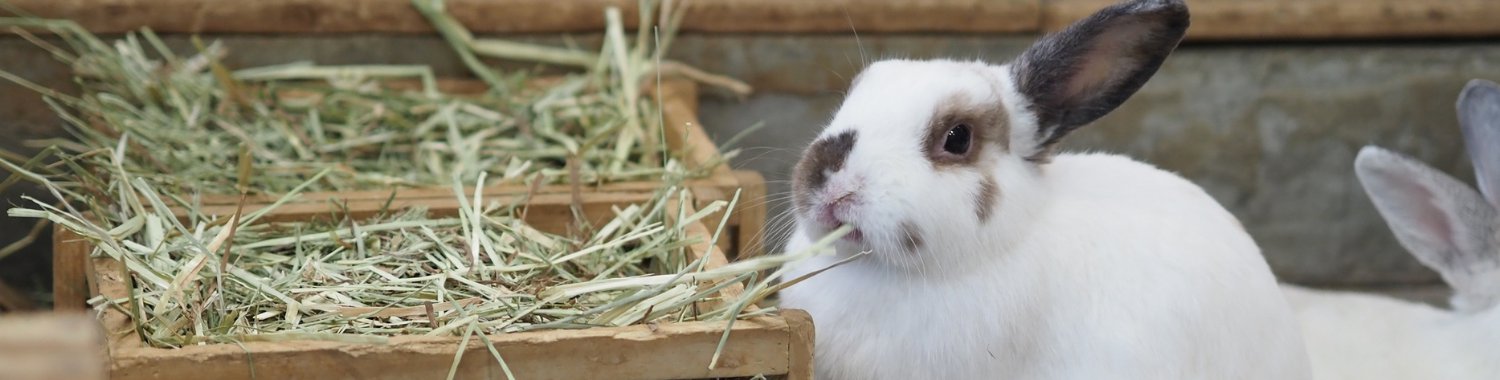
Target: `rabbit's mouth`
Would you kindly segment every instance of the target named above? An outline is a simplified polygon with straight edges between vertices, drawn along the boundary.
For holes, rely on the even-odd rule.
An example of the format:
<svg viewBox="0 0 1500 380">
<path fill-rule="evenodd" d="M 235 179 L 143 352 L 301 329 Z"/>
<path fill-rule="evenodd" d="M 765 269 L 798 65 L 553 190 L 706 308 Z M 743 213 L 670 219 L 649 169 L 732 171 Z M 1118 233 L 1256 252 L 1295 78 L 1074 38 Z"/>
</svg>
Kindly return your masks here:
<svg viewBox="0 0 1500 380">
<path fill-rule="evenodd" d="M 841 240 L 852 243 L 859 244 L 863 243 L 864 239 L 862 231 L 858 228 L 855 228 L 841 238 Z"/>
<path fill-rule="evenodd" d="M 849 217 L 840 212 L 828 212 L 819 218 L 821 226 L 824 233 L 829 233 L 843 226 L 849 226 L 852 230 L 840 238 L 841 241 L 858 244 L 862 244 L 864 240 L 863 230 L 855 223 L 851 222 Z"/>
</svg>

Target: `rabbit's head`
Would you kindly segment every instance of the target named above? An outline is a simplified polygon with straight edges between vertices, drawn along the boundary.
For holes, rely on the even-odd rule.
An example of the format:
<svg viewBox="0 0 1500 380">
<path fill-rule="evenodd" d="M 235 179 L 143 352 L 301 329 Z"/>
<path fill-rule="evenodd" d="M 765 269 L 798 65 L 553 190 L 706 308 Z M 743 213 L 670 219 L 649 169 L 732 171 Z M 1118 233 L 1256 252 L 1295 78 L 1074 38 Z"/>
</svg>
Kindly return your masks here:
<svg viewBox="0 0 1500 380">
<path fill-rule="evenodd" d="M 910 267 L 934 258 L 928 253 L 985 254 L 997 247 L 975 247 L 975 238 L 996 236 L 1025 227 L 1027 207 L 1047 197 L 1040 183 L 1053 148 L 1064 136 L 1114 110 L 1148 80 L 1180 42 L 1190 22 L 1186 6 L 1181 0 L 1134 0 L 1109 7 L 1039 41 L 1008 65 L 992 65 L 980 62 L 892 60 L 874 63 L 854 79 L 847 97 L 821 135 L 809 147 L 795 169 L 793 197 L 799 225 L 809 234 L 817 237 L 845 223 L 856 230 L 838 243 L 841 252 L 870 250 L 881 262 Z"/>
<path fill-rule="evenodd" d="M 1450 303 L 1460 312 L 1475 312 L 1495 307 L 1500 301 L 1500 223 L 1496 208 L 1500 203 L 1500 86 L 1488 81 L 1473 80 L 1464 88 L 1457 105 L 1459 120 L 1467 150 L 1475 170 L 1479 191 L 1439 171 L 1410 158 L 1371 145 L 1362 149 L 1356 160 L 1356 172 L 1366 191 L 1401 244 L 1425 265 L 1437 271 L 1456 291 Z"/>
</svg>

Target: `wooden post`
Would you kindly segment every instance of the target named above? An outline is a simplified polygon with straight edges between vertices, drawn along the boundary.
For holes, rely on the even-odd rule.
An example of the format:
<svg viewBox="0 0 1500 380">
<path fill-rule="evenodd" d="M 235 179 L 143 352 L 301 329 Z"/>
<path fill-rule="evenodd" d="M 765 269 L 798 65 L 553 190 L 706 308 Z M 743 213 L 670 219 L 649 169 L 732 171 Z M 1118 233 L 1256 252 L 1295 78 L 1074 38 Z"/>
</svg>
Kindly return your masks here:
<svg viewBox="0 0 1500 380">
<path fill-rule="evenodd" d="M 82 311 L 87 309 L 86 301 L 90 296 L 87 282 L 86 263 L 89 253 L 89 244 L 77 235 L 59 225 L 54 225 L 53 242 L 53 274 L 54 310 L 61 311 Z"/>
<path fill-rule="evenodd" d="M 815 378 L 814 359 L 814 349 L 815 329 L 811 315 L 802 310 L 788 309 L 780 313 L 788 325 L 791 336 L 788 352 L 789 363 L 787 380 L 811 380 Z"/>
</svg>

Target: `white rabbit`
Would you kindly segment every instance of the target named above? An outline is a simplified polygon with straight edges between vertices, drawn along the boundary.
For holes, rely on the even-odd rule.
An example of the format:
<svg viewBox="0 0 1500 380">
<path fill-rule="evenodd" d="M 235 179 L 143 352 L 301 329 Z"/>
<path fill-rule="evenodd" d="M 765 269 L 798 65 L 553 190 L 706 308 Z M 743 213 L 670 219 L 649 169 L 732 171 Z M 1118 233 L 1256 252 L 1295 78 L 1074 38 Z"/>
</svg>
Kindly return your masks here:
<svg viewBox="0 0 1500 380">
<path fill-rule="evenodd" d="M 1121 156 L 1102 154 L 1053 154 L 1058 139 L 1110 112 L 1142 86 L 1178 44 L 1190 22 L 1182 1 L 1138 0 L 1110 6 L 1056 34 L 1045 36 L 1009 65 L 948 61 L 886 61 L 875 63 L 857 77 L 843 105 L 797 165 L 793 191 L 797 228 L 787 247 L 795 252 L 844 223 L 856 229 L 834 244 L 838 253 L 794 267 L 784 278 L 796 278 L 860 251 L 872 253 L 783 290 L 782 306 L 810 311 L 816 326 L 815 363 L 818 377 L 834 379 L 1300 379 L 1309 377 L 1307 357 L 1292 314 L 1257 246 L 1233 217 L 1200 188 L 1178 176 Z"/>
<path fill-rule="evenodd" d="M 1439 272 L 1454 289 L 1451 311 L 1380 296 L 1350 292 L 1318 291 L 1287 285 L 1282 287 L 1300 320 L 1316 378 L 1325 380 L 1342 379 L 1500 379 L 1500 250 L 1500 224 L 1495 207 L 1500 204 L 1500 85 L 1478 79 L 1467 84 L 1458 102 L 1460 124 L 1481 192 L 1413 159 L 1372 146 L 1361 149 L 1354 164 L 1358 178 L 1401 244 L 1425 265 Z"/>
</svg>

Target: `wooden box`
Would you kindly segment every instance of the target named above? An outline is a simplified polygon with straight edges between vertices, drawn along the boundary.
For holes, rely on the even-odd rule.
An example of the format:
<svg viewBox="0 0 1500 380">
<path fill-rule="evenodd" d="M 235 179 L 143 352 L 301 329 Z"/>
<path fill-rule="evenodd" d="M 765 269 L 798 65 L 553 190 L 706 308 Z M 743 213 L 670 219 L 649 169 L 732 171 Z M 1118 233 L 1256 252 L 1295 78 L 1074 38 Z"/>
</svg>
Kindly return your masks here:
<svg viewBox="0 0 1500 380">
<path fill-rule="evenodd" d="M 811 379 L 813 326 L 806 312 L 792 310 L 772 315 L 736 321 L 717 368 L 709 370 L 708 363 L 728 322 L 691 322 L 584 329 L 524 332 L 488 336 L 518 379 L 679 379 L 785 375 L 790 379 Z M 382 379 L 443 378 L 448 372 L 460 345 L 460 337 L 395 336 L 382 345 L 317 341 L 265 342 L 197 345 L 171 349 L 148 347 L 138 335 L 128 314 L 119 308 L 103 308 L 101 319 L 108 344 L 111 379 L 180 379 L 197 378 L 221 380 L 263 378 Z M 91 294 L 116 299 L 129 297 L 127 276 L 120 262 L 108 257 L 88 258 L 86 268 Z M 481 341 L 473 338 L 463 354 L 456 378 L 504 379 L 504 373 Z M 569 203 L 534 203 L 528 210 L 527 222 L 540 230 L 557 231 L 570 224 Z M 708 256 L 707 268 L 728 264 L 720 248 L 708 242 L 712 231 L 701 223 L 688 226 L 688 235 L 700 237 L 700 243 L 688 248 L 693 257 Z M 584 204 L 589 210 L 649 200 L 650 194 L 633 192 L 585 194 Z M 57 254 L 68 257 L 86 257 L 93 248 L 90 242 L 66 229 L 56 229 Z M 334 207 L 325 203 L 322 210 L 309 205 L 275 210 L 268 220 L 298 220 L 304 216 L 332 212 Z M 351 202 L 348 208 L 353 215 L 374 213 L 381 205 Z M 434 213 L 457 213 L 457 204 L 425 203 Z M 721 290 L 726 297 L 738 296 L 744 289 L 736 284 Z M 398 204 L 411 205 L 427 202 L 419 199 L 398 199 Z M 601 219 L 607 215 L 602 211 L 589 217 Z"/>
<path fill-rule="evenodd" d="M 731 258 L 757 255 L 762 248 L 760 241 L 765 220 L 766 187 L 762 175 L 752 171 L 733 171 L 725 164 L 714 167 L 707 177 L 689 181 L 687 185 L 701 205 L 718 200 L 728 201 L 740 191 L 740 200 L 730 214 L 719 249 Z M 393 199 L 391 207 L 397 209 L 413 205 L 426 205 L 436 214 L 455 213 L 457 203 L 451 187 L 413 188 L 382 190 L 302 193 L 298 199 L 283 205 L 267 217 L 268 221 L 304 220 L 328 215 L 327 208 L 330 200 L 347 204 L 353 218 L 366 217 L 378 210 L 388 199 Z M 668 148 L 673 155 L 690 168 L 702 167 L 722 160 L 721 153 L 703 129 L 696 116 L 698 90 L 696 84 L 688 80 L 667 78 L 656 91 L 661 99 Z M 54 235 L 54 305 L 57 310 L 82 310 L 88 297 L 85 268 L 88 252 L 63 249 L 62 235 Z M 574 195 L 572 185 L 547 185 L 532 189 L 523 185 L 503 185 L 483 188 L 484 198 L 505 202 L 517 202 L 529 196 L 530 214 L 542 219 L 568 217 Z M 611 206 L 643 202 L 663 184 L 658 181 L 636 181 L 580 186 L 579 194 L 585 215 L 606 216 Z M 228 215 L 234 212 L 240 197 L 236 196 L 204 196 L 202 212 L 211 215 Z M 275 196 L 247 198 L 246 213 L 252 212 L 275 200 Z M 448 83 L 459 88 L 454 92 L 461 93 L 473 83 Z M 720 216 L 711 216 L 705 220 L 719 220 Z"/>
</svg>

